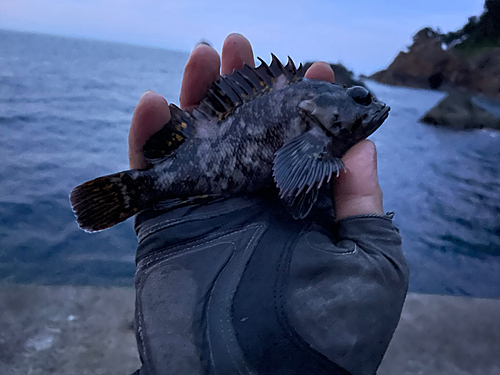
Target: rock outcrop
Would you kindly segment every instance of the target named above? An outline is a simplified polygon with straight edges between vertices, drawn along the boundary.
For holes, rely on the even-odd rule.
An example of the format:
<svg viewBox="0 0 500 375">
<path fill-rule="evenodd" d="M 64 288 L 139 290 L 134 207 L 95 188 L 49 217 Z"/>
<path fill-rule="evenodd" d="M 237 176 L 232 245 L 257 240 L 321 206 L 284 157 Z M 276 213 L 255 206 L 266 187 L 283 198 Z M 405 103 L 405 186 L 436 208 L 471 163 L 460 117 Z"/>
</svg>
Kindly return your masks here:
<svg viewBox="0 0 500 375">
<path fill-rule="evenodd" d="M 500 47 L 496 47 L 490 50 L 481 52 L 468 59 L 472 67 L 473 71 L 478 72 L 477 80 L 473 81 L 471 89 L 474 91 L 493 97 L 500 97 Z"/>
<path fill-rule="evenodd" d="M 414 37 L 414 42 L 407 52 L 400 52 L 388 68 L 374 74 L 370 78 L 379 82 L 395 85 L 423 88 L 436 89 L 442 87 L 451 88 L 458 87 L 495 97 L 500 97 L 500 47 L 494 48 L 475 55 L 471 58 L 467 59 L 454 49 L 443 50 L 441 36 L 430 28 L 423 28 Z"/>
<path fill-rule="evenodd" d="M 420 120 L 425 123 L 433 125 L 442 126 L 458 130 L 478 128 L 491 128 L 500 130 L 500 119 L 471 101 L 470 95 L 465 92 L 457 91 L 452 91 L 443 99 L 426 113 Z"/>
</svg>

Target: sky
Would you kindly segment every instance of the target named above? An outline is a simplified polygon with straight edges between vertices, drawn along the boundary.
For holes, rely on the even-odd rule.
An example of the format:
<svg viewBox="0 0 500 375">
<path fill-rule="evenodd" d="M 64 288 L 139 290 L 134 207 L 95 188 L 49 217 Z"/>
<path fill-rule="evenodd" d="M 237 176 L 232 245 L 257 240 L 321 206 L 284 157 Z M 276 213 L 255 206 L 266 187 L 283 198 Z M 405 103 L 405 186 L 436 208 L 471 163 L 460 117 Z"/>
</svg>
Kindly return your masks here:
<svg viewBox="0 0 500 375">
<path fill-rule="evenodd" d="M 289 54 L 295 61 L 310 61 L 321 60 L 341 63 L 358 74 L 370 74 L 388 66 L 400 50 L 405 50 L 412 42 L 411 36 L 424 26 L 438 27 L 445 32 L 461 28 L 467 21 L 468 17 L 482 14 L 484 0 L 388 0 L 384 1 L 352 0 L 287 1 L 255 0 L 248 1 L 186 0 L 0 0 L 0 29 L 37 32 L 112 41 L 158 47 L 189 52 L 201 40 L 206 40 L 220 52 L 225 36 L 233 32 L 243 33 L 252 43 L 256 55 L 269 62 L 271 51 L 284 61 Z"/>
</svg>

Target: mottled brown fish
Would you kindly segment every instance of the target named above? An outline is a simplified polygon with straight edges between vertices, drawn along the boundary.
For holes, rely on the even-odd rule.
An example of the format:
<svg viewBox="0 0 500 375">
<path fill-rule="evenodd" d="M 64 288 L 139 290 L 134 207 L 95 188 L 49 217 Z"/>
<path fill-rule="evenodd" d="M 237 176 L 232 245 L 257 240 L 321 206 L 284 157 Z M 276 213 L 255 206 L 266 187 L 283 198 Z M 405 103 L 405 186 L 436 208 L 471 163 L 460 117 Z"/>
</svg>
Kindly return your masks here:
<svg viewBox="0 0 500 375">
<path fill-rule="evenodd" d="M 291 59 L 285 67 L 273 54 L 270 67 L 263 60 L 259 67 L 253 68 L 247 65 L 213 84 L 197 108 L 189 112 L 170 104 L 171 120 L 147 141 L 143 150 L 145 158 L 153 166 L 142 170 L 130 170 L 98 178 L 78 186 L 71 192 L 70 199 L 80 227 L 87 231 L 99 231 L 110 227 L 163 200 L 178 198 L 178 203 L 187 202 L 199 196 L 226 196 L 252 192 L 275 183 L 279 189 L 279 196 L 295 219 L 306 218 L 317 199 L 319 189 L 343 168 L 341 158 L 349 148 L 375 131 L 388 116 L 389 108 L 375 98 L 363 87 L 347 87 L 322 81 L 303 78 L 304 72 L 301 64 L 297 70 Z"/>
</svg>

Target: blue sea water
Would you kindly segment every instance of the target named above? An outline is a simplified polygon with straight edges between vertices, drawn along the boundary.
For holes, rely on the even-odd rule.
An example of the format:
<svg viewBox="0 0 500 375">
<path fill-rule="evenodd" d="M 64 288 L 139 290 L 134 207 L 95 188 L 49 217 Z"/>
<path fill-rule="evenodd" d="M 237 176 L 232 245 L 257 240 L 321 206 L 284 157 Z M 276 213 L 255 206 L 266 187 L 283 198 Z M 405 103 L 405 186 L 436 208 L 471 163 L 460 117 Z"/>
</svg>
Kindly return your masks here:
<svg viewBox="0 0 500 375">
<path fill-rule="evenodd" d="M 111 43 L 5 31 L 0 31 L 0 280 L 19 283 L 115 285 L 132 285 L 134 272 L 134 254 L 136 242 L 131 219 L 105 232 L 87 234 L 77 228 L 67 195 L 74 186 L 95 177 L 127 168 L 127 133 L 134 107 L 144 90 L 154 90 L 164 95 L 169 102 L 177 103 L 183 67 L 189 55 L 185 53 Z M 369 87 L 392 108 L 391 115 L 382 128 L 371 137 L 378 147 L 379 175 L 384 194 L 385 209 L 396 212 L 395 222 L 400 227 L 411 272 L 410 290 L 418 292 L 493 297 L 500 298 L 500 132 L 485 130 L 458 132 L 428 126 L 418 122 L 418 118 L 445 95 L 439 92 L 392 87 L 368 82 Z M 500 112 L 493 104 L 483 103 L 496 113 Z"/>
</svg>

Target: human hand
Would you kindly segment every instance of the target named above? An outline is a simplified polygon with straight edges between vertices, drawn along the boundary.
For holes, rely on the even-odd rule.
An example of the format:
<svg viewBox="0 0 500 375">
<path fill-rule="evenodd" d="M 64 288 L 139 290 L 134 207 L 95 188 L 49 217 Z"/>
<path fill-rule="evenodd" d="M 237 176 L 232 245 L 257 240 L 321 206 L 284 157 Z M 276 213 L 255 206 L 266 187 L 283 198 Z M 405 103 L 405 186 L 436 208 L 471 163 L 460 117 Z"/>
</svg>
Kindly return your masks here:
<svg viewBox="0 0 500 375">
<path fill-rule="evenodd" d="M 364 140 L 351 148 L 343 158 L 346 169 L 336 180 L 332 198 L 335 204 L 337 220 L 356 215 L 369 214 L 383 214 L 382 195 L 378 180 L 375 145 L 371 141 Z M 210 84 L 218 79 L 220 74 L 231 74 L 234 69 L 240 69 L 245 63 L 254 67 L 254 60 L 252 48 L 248 40 L 240 34 L 230 34 L 224 42 L 222 52 L 222 63 L 218 54 L 212 47 L 202 44 L 198 45 L 192 52 L 185 67 L 181 88 L 180 99 L 180 107 L 184 109 L 191 109 L 196 106 L 203 97 Z M 131 168 L 144 168 L 148 165 L 142 154 L 142 148 L 148 138 L 162 128 L 171 119 L 168 104 L 164 98 L 159 94 L 150 91 L 144 93 L 135 109 L 129 133 L 129 160 Z M 335 80 L 334 73 L 329 64 L 322 62 L 316 62 L 307 71 L 304 77 L 312 79 L 319 79 L 331 82 Z"/>
<path fill-rule="evenodd" d="M 222 372 L 236 373 L 242 369 L 254 373 L 375 373 L 399 320 L 408 282 L 408 272 L 401 249 L 401 239 L 390 218 L 360 217 L 338 223 L 335 236 L 325 234 L 325 227 L 316 225 L 307 228 L 290 217 L 279 220 L 282 209 L 269 209 L 269 201 L 260 196 L 222 200 L 209 207 L 202 205 L 174 211 L 146 210 L 138 214 L 135 227 L 139 241 L 136 256 L 136 330 L 144 371 L 149 374 Z M 378 182 L 375 145 L 365 139 L 352 147 L 343 158 L 346 170 L 334 181 L 333 198 L 338 220 L 355 215 L 383 214 L 381 189 Z M 192 109 L 204 96 L 211 83 L 245 64 L 254 66 L 254 59 L 251 44 L 241 35 L 231 34 L 224 41 L 221 59 L 214 49 L 206 45 L 196 46 L 185 67 L 180 96 L 180 108 Z M 141 153 L 148 138 L 170 121 L 169 105 L 161 95 L 148 91 L 141 98 L 134 112 L 129 135 L 130 168 L 145 168 L 148 164 Z M 334 72 L 328 64 L 316 61 L 306 72 L 306 78 L 335 82 Z"/>
</svg>

